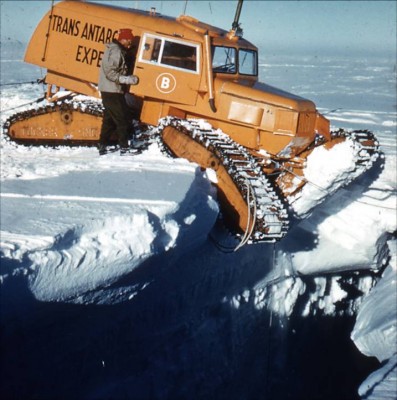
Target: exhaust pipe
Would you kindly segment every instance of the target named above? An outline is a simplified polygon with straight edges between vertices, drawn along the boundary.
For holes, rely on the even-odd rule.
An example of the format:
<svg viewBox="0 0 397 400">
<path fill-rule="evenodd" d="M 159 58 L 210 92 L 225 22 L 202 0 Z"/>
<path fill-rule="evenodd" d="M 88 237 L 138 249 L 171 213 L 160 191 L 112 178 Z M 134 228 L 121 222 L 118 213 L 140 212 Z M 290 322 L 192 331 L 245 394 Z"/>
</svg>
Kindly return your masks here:
<svg viewBox="0 0 397 400">
<path fill-rule="evenodd" d="M 237 6 L 235 15 L 234 20 L 232 24 L 232 31 L 233 31 L 235 36 L 242 37 L 243 35 L 243 30 L 241 29 L 239 21 L 243 3 L 243 0 L 239 0 Z"/>
</svg>

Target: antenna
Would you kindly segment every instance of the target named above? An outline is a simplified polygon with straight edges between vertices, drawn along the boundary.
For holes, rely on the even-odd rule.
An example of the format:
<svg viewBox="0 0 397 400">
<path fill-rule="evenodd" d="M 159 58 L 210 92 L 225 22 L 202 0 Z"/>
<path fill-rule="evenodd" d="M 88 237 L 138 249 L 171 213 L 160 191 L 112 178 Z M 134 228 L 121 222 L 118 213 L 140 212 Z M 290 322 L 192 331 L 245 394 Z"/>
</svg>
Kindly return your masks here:
<svg viewBox="0 0 397 400">
<path fill-rule="evenodd" d="M 46 60 L 46 55 L 50 33 L 50 29 L 53 16 L 54 4 L 54 0 L 51 0 L 51 12 L 49 18 L 48 30 L 47 31 L 45 44 L 44 51 L 42 58 L 42 62 Z"/>
<path fill-rule="evenodd" d="M 183 15 L 186 15 L 186 12 L 188 0 L 185 0 L 184 11 L 183 10 Z"/>
</svg>

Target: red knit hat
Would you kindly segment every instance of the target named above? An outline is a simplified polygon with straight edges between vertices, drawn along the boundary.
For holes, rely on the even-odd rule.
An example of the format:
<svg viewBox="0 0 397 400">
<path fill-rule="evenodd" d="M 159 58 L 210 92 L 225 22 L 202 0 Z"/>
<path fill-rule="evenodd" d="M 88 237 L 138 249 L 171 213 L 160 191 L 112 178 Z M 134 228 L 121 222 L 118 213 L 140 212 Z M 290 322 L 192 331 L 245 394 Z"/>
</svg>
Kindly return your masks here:
<svg viewBox="0 0 397 400">
<path fill-rule="evenodd" d="M 121 39 L 129 40 L 133 41 L 134 36 L 131 29 L 120 29 L 119 32 L 118 36 L 118 40 L 123 40 Z"/>
</svg>

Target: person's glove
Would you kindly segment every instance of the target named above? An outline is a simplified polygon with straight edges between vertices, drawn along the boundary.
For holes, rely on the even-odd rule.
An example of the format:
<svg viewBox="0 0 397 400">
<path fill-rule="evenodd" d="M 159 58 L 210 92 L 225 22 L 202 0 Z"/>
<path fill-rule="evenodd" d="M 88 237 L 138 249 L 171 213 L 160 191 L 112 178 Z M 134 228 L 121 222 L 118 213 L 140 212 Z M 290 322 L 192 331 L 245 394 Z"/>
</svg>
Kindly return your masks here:
<svg viewBox="0 0 397 400">
<path fill-rule="evenodd" d="M 119 82 L 120 84 L 133 85 L 137 85 L 139 81 L 139 79 L 137 76 L 133 75 L 129 76 L 120 76 L 119 78 Z"/>
</svg>

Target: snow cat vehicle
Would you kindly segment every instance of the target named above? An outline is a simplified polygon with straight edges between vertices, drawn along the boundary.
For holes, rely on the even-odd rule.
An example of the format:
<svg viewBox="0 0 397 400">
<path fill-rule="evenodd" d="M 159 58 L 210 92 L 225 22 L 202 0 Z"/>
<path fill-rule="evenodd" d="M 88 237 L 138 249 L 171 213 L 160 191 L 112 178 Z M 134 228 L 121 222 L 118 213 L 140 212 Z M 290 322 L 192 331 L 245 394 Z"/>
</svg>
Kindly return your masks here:
<svg viewBox="0 0 397 400">
<path fill-rule="evenodd" d="M 330 131 L 330 122 L 318 112 L 313 102 L 258 81 L 258 48 L 243 37 L 239 21 L 243 1 L 239 0 L 230 31 L 211 26 L 185 14 L 175 18 L 162 15 L 155 10 L 145 11 L 85 1 L 64 1 L 54 4 L 38 25 L 26 50 L 25 61 L 47 70 L 44 82 L 47 86 L 46 102 L 44 106 L 10 116 L 4 127 L 5 133 L 16 142 L 32 144 L 94 144 L 98 142 L 102 118 L 102 109 L 97 85 L 104 44 L 115 39 L 120 28 L 131 28 L 135 37 L 133 49 L 135 60 L 133 74 L 139 77 L 139 84 L 129 88 L 135 99 L 136 113 L 140 122 L 154 128 L 152 132 L 160 138 L 166 150 L 176 157 L 182 157 L 216 172 L 216 183 L 223 222 L 241 238 L 241 243 L 274 242 L 284 237 L 289 229 L 290 214 L 303 215 L 309 210 L 301 211 L 297 205 L 305 188 L 310 184 L 304 175 L 304 168 L 311 153 L 320 147 L 329 150 L 348 142 L 354 162 L 347 179 L 339 179 L 339 186 L 353 179 L 370 167 L 379 154 L 378 144 L 373 134 L 367 131 Z M 64 98 L 58 93 L 67 93 Z"/>
</svg>

